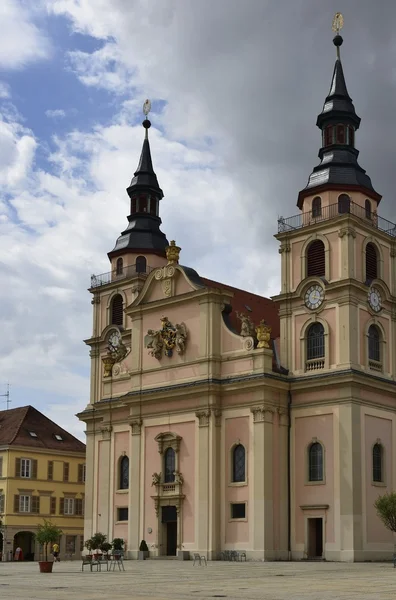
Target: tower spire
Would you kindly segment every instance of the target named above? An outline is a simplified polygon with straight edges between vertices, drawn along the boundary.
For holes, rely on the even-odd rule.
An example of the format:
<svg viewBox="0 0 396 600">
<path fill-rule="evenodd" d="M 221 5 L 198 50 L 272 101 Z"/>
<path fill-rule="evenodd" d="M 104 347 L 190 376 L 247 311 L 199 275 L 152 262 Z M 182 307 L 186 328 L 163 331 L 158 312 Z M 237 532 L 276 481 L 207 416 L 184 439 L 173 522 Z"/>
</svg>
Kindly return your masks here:
<svg viewBox="0 0 396 600">
<path fill-rule="evenodd" d="M 361 120 L 356 113 L 354 105 L 347 89 L 340 54 L 340 48 L 344 40 L 339 32 L 343 25 L 344 21 L 341 13 L 336 13 L 333 22 L 333 30 L 336 34 L 332 40 L 336 48 L 336 59 L 329 92 L 325 100 L 322 111 L 318 116 L 316 124 L 322 131 L 322 146 L 319 151 L 320 164 L 315 167 L 309 178 L 307 186 L 299 193 L 297 205 L 302 210 L 305 197 L 328 189 L 343 190 L 355 189 L 363 192 L 378 202 L 382 198 L 373 188 L 370 178 L 362 167 L 357 163 L 359 152 L 355 147 L 355 132 L 359 128 Z"/>
<path fill-rule="evenodd" d="M 151 109 L 151 100 L 146 100 L 143 106 L 143 111 L 145 118 L 142 124 L 145 132 L 139 163 L 129 186 L 126 190 L 130 199 L 130 213 L 128 217 L 129 224 L 118 239 L 114 248 L 108 255 L 110 259 L 120 254 L 137 252 L 138 253 L 156 254 L 165 257 L 166 253 L 165 249 L 169 244 L 164 233 L 159 229 L 161 222 L 159 215 L 159 201 L 163 198 L 164 194 L 158 183 L 157 177 L 154 171 L 152 162 L 148 131 L 151 126 L 151 122 L 147 117 Z"/>
</svg>

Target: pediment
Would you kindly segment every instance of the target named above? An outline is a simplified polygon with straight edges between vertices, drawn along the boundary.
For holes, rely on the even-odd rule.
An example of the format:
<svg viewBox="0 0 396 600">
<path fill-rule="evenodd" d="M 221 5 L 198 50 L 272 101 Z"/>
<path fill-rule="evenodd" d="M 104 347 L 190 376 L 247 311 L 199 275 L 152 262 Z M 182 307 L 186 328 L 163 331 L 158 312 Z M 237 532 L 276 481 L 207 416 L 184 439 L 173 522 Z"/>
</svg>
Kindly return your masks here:
<svg viewBox="0 0 396 600">
<path fill-rule="evenodd" d="M 164 300 L 196 291 L 205 287 L 201 281 L 198 274 L 193 270 L 179 265 L 165 265 L 154 270 L 148 277 L 139 295 L 130 306 L 135 307 L 152 302 Z"/>
</svg>

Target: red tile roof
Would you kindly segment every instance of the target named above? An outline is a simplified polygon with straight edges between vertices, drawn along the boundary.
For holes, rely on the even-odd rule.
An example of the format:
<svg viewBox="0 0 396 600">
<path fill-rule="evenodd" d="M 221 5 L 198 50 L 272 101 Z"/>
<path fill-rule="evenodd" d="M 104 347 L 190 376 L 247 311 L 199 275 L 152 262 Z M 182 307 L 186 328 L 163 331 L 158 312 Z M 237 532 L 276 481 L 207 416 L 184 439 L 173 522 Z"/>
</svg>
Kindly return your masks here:
<svg viewBox="0 0 396 600">
<path fill-rule="evenodd" d="M 241 323 L 237 317 L 236 312 L 248 314 L 256 326 L 263 318 L 272 329 L 271 338 L 278 338 L 280 334 L 280 323 L 278 314 L 278 310 L 274 302 L 270 299 L 224 284 L 200 277 L 203 283 L 209 287 L 228 290 L 233 292 L 234 296 L 231 300 L 232 312 L 228 315 L 232 326 L 239 334 Z"/>
<path fill-rule="evenodd" d="M 42 448 L 67 452 L 72 452 L 85 453 L 85 445 L 75 437 L 53 422 L 32 406 L 27 406 L 8 410 L 0 411 L 0 445 L 10 445 L 30 447 L 33 450 Z M 56 435 L 61 437 L 61 440 L 55 438 Z M 33 437 L 30 432 L 37 434 Z"/>
</svg>

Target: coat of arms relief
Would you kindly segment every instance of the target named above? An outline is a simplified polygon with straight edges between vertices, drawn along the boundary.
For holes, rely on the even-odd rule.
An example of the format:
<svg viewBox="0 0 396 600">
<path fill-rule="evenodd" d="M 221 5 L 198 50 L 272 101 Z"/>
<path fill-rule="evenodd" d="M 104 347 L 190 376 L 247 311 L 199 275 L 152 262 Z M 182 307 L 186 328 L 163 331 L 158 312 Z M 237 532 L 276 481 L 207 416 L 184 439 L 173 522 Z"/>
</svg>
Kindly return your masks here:
<svg viewBox="0 0 396 600">
<path fill-rule="evenodd" d="M 149 350 L 149 354 L 159 360 L 165 353 L 165 356 L 172 357 L 174 349 L 181 356 L 185 351 L 187 336 L 187 329 L 185 323 L 177 324 L 173 326 L 167 317 L 162 317 L 161 319 L 162 327 L 158 330 L 149 329 L 145 338 L 145 342 L 146 346 Z"/>
</svg>

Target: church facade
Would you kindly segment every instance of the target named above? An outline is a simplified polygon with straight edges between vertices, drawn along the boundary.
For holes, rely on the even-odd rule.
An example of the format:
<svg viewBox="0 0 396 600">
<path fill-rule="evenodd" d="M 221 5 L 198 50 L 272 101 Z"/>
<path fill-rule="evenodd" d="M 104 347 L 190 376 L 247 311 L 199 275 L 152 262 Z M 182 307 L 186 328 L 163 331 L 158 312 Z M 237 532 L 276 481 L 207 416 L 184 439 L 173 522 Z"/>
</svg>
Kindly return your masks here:
<svg viewBox="0 0 396 600">
<path fill-rule="evenodd" d="M 146 540 L 151 556 L 188 556 L 196 552 L 215 560 L 226 550 L 242 552 L 251 560 L 323 559 L 353 561 L 388 559 L 393 551 L 393 538 L 377 518 L 373 504 L 378 495 L 393 490 L 396 480 L 394 449 L 396 430 L 395 378 L 396 366 L 396 226 L 378 215 L 379 196 L 359 162 L 354 135 L 361 123 L 347 90 L 339 50 L 343 40 L 338 32 L 334 40 L 338 52 L 329 93 L 317 121 L 322 137 L 319 166 L 315 167 L 305 188 L 298 194 L 298 215 L 279 219 L 277 236 L 281 261 L 281 292 L 271 300 L 201 277 L 193 268 L 182 266 L 182 250 L 162 233 L 159 207 L 163 195 L 153 168 L 148 135 L 150 120 L 144 119 L 145 136 L 139 166 L 127 190 L 130 201 L 128 223 L 109 255 L 111 272 L 92 278 L 93 332 L 88 341 L 91 359 L 91 395 L 89 405 L 78 417 L 86 423 L 87 445 L 86 460 L 85 539 L 99 531 L 125 540 L 127 557 L 136 558 L 141 540 Z"/>
</svg>

